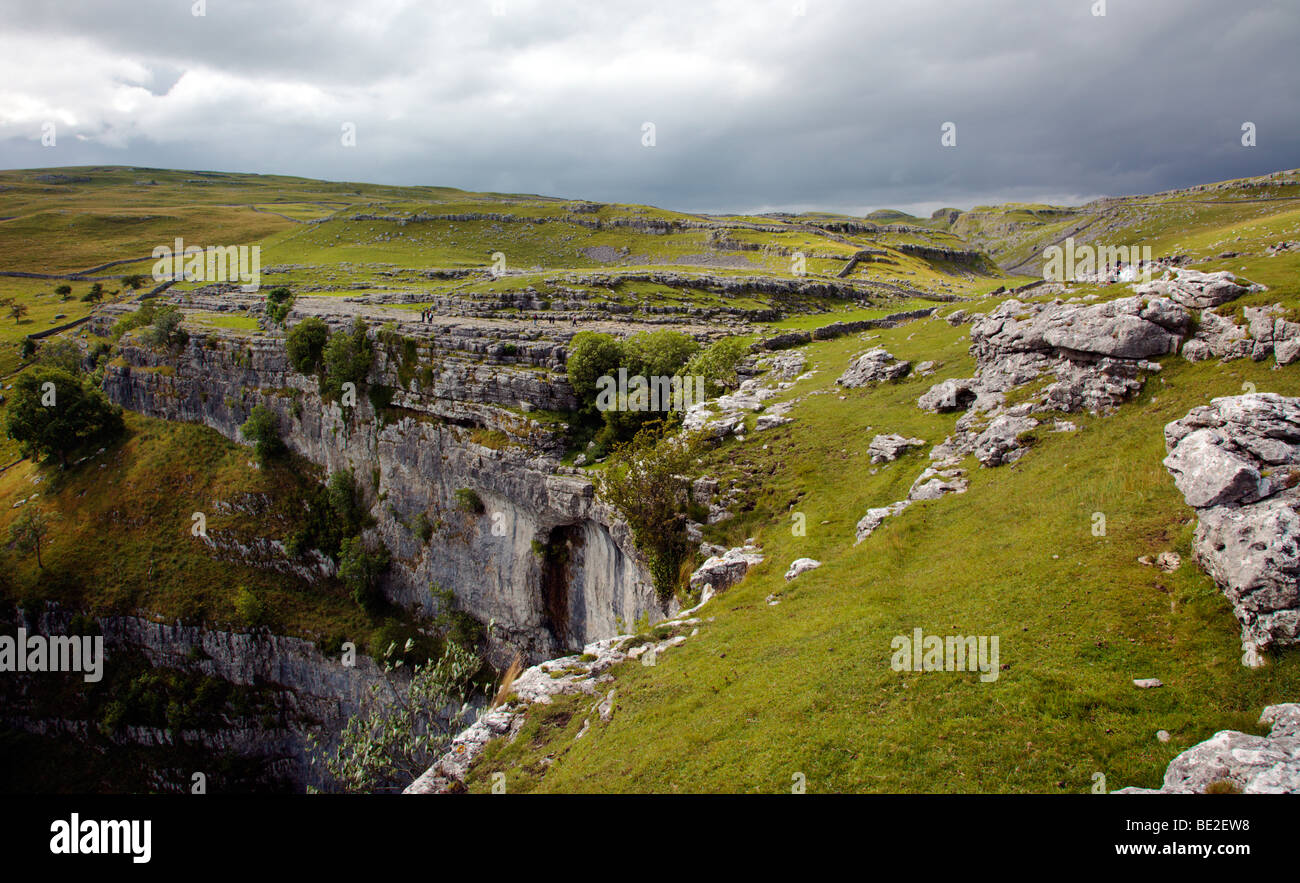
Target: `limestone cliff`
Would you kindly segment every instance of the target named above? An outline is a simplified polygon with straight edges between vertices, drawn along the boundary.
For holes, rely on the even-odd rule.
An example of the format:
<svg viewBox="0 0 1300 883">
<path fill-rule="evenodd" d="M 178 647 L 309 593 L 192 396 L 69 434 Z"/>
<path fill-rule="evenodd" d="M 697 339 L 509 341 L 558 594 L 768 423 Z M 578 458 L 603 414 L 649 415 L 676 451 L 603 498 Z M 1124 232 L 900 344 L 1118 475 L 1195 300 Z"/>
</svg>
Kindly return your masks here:
<svg viewBox="0 0 1300 883">
<path fill-rule="evenodd" d="M 591 484 L 578 471 L 559 464 L 562 436 L 527 415 L 531 410 L 568 411 L 575 400 L 562 374 L 563 350 L 552 346 L 507 347 L 421 325 L 393 345 L 378 342 L 368 386 L 391 391 L 391 403 L 373 402 L 363 387 L 354 407 L 342 408 L 321 398 L 316 377 L 296 373 L 289 366 L 282 339 L 222 333 L 195 334 L 178 354 L 127 341 L 105 372 L 104 388 L 111 399 L 129 409 L 164 419 L 203 423 L 234 440 L 253 406 L 263 404 L 275 414 L 287 447 L 329 470 L 351 469 L 366 490 L 377 525 L 371 533 L 388 547 L 394 561 L 382 587 L 392 602 L 433 612 L 433 585 L 452 592 L 460 609 L 493 626 L 490 651 L 493 662 L 505 663 L 519 650 L 531 663 L 618 633 L 618 622 L 657 621 L 673 611 L 661 607 L 625 526 L 609 508 L 596 501 Z M 422 515 L 433 530 L 427 542 L 414 527 Z"/>
</svg>

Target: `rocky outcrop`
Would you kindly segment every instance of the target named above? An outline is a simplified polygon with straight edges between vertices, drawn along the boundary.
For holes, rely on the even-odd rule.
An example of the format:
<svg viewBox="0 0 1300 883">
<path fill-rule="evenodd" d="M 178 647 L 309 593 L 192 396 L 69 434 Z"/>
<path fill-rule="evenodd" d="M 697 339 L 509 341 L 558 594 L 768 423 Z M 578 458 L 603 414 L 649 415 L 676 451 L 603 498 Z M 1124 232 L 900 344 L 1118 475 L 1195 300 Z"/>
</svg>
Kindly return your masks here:
<svg viewBox="0 0 1300 883">
<path fill-rule="evenodd" d="M 793 419 L 786 415 L 795 402 L 787 401 L 768 406 L 767 402 L 811 373 L 804 373 L 807 357 L 801 353 L 783 353 L 763 357 L 758 360 L 756 370 L 766 370 L 763 375 L 744 379 L 734 391 L 697 403 L 689 408 L 683 418 L 683 430 L 689 433 L 700 433 L 707 439 L 719 439 L 744 431 L 747 413 L 764 412 L 754 420 L 756 432 L 791 423 Z"/>
<path fill-rule="evenodd" d="M 665 635 L 660 639 L 623 635 L 587 644 L 582 654 L 549 660 L 526 670 L 512 683 L 502 705 L 488 710 L 471 725 L 454 737 L 447 751 L 405 790 L 404 794 L 436 794 L 463 791 L 470 770 L 490 741 L 497 738 L 513 739 L 523 725 L 528 708 L 535 704 L 550 705 L 557 697 L 574 694 L 605 695 L 590 707 L 584 725 L 575 738 L 581 738 L 589 728 L 592 717 L 607 722 L 615 712 L 612 689 L 604 689 L 615 680 L 609 669 L 625 661 L 641 659 L 644 664 L 656 664 L 659 655 L 687 641 L 686 629 L 694 630 L 700 619 L 685 617 L 675 619 L 658 627 L 655 632 Z"/>
<path fill-rule="evenodd" d="M 105 373 L 104 388 L 112 401 L 150 416 L 206 424 L 234 441 L 254 404 L 272 410 L 287 447 L 331 471 L 351 469 L 368 494 L 378 523 L 368 537 L 386 544 L 394 561 L 381 586 L 391 601 L 431 613 L 436 603 L 431 586 L 453 591 L 458 608 L 485 622 L 494 619 L 492 661 L 504 665 L 519 651 L 528 659 L 543 659 L 617 632 L 617 622 L 666 616 L 624 523 L 596 498 L 589 481 L 556 460 L 557 435 L 506 405 L 524 400 L 538 407 L 563 406 L 568 392 L 551 379 L 492 364 L 432 364 L 417 346 L 416 359 L 404 362 L 404 353 L 381 346 L 369 382 L 392 389 L 391 405 L 375 405 L 362 387 L 351 409 L 322 401 L 315 378 L 297 374 L 288 366 L 282 340 L 196 333 L 179 356 L 128 342 Z M 411 527 L 422 513 L 435 530 L 427 540 Z"/>
<path fill-rule="evenodd" d="M 975 377 L 949 379 L 936 384 L 918 399 L 918 407 L 935 412 L 967 411 L 956 425 L 956 432 L 932 453 L 933 458 L 952 465 L 972 453 L 987 467 L 1013 462 L 1023 453 L 1025 437 L 1039 425 L 1041 415 L 1057 411 L 1106 413 L 1141 389 L 1143 375 L 1161 370 L 1150 358 L 1175 352 L 1193 324 L 1188 311 L 1167 298 L 1130 297 L 1098 304 L 1077 301 L 1028 304 L 1009 299 L 973 323 L 970 333 L 977 366 Z M 1042 379 L 1051 380 L 1014 407 L 1005 406 L 1007 392 Z"/>
<path fill-rule="evenodd" d="M 793 561 L 784 576 L 786 581 L 791 581 L 804 573 L 821 567 L 821 562 L 811 558 L 803 557 Z"/>
<path fill-rule="evenodd" d="M 1242 628 L 1246 664 L 1263 664 L 1255 649 L 1300 644 L 1300 487 L 1300 399 L 1263 393 L 1216 399 L 1165 427 L 1167 455 L 1164 462 L 1188 504 L 1196 509 L 1199 521 L 1195 536 L 1196 558 L 1232 604 Z"/>
<path fill-rule="evenodd" d="M 873 438 L 868 447 L 868 453 L 873 464 L 889 463 L 896 460 L 911 447 L 925 445 L 925 440 L 918 438 L 908 438 L 898 434 L 878 434 Z"/>
<path fill-rule="evenodd" d="M 1202 309 L 1221 305 L 1251 291 L 1262 290 L 1262 287 L 1243 281 L 1226 271 L 1207 273 L 1191 269 L 1172 267 L 1170 271 L 1171 277 L 1142 284 L 1135 289 L 1139 295 L 1165 297 L 1187 308 Z"/>
<path fill-rule="evenodd" d="M 351 665 L 325 655 L 311 641 L 275 635 L 264 629 L 243 632 L 157 621 L 138 616 L 113 615 L 93 618 L 95 632 L 103 637 L 107 681 L 126 654 L 139 654 L 149 668 L 193 673 L 258 692 L 265 705 L 260 720 L 247 720 L 222 714 L 219 725 L 204 728 L 122 726 L 110 735 L 114 742 L 152 748 L 200 747 L 208 752 L 258 760 L 264 765 L 266 780 L 260 783 L 296 788 L 324 784 L 320 772 L 309 763 L 308 735 L 322 732 L 327 746 L 351 717 L 388 698 L 388 691 L 373 689 L 383 683 L 384 673 L 368 656 L 358 653 Z M 65 719 L 52 719 L 32 713 L 26 691 L 8 692 L 13 685 L 7 680 L 1 719 L 33 733 L 66 733 L 83 739 L 99 722 L 76 719 L 77 706 L 62 705 Z M 30 634 L 55 635 L 77 634 L 91 620 L 52 604 L 28 611 L 18 611 L 12 627 L 25 627 Z M 178 782 L 156 784 L 175 791 Z"/>
<path fill-rule="evenodd" d="M 1234 793 L 1257 794 L 1300 794 L 1300 704 L 1288 703 L 1265 707 L 1259 723 L 1272 726 L 1269 735 L 1261 737 L 1236 731 L 1222 731 L 1178 755 L 1167 767 L 1162 787 L 1158 789 L 1124 788 L 1114 793 L 1139 794 L 1171 793 L 1177 794 Z"/>
<path fill-rule="evenodd" d="M 692 573 L 689 584 L 692 591 L 702 591 L 701 603 L 724 591 L 742 580 L 750 568 L 763 562 L 764 557 L 760 549 L 755 545 L 748 545 L 729 549 L 722 554 L 709 557 Z"/>
<path fill-rule="evenodd" d="M 966 409 L 975 402 L 979 395 L 977 383 L 972 379 L 949 379 L 935 385 L 918 399 L 918 406 L 924 410 L 940 413 Z"/>
<path fill-rule="evenodd" d="M 1278 366 L 1288 365 L 1300 358 L 1300 324 L 1286 319 L 1286 310 L 1279 304 L 1270 306 L 1244 308 L 1242 312 L 1247 324 L 1242 326 L 1208 308 L 1202 311 L 1199 326 L 1193 336 L 1182 347 L 1182 354 L 1187 360 L 1195 362 L 1216 358 L 1225 362 L 1248 357 L 1256 361 L 1262 361 L 1273 355 Z"/>
<path fill-rule="evenodd" d="M 856 525 L 856 534 L 855 545 L 859 544 L 872 534 L 888 518 L 899 514 L 911 505 L 911 500 L 904 500 L 893 503 L 888 506 L 869 509 Z"/>
<path fill-rule="evenodd" d="M 858 388 L 882 382 L 901 379 L 906 376 L 911 369 L 910 362 L 896 360 L 894 356 L 882 348 L 878 347 L 856 358 L 849 367 L 835 382 L 846 388 Z"/>
</svg>

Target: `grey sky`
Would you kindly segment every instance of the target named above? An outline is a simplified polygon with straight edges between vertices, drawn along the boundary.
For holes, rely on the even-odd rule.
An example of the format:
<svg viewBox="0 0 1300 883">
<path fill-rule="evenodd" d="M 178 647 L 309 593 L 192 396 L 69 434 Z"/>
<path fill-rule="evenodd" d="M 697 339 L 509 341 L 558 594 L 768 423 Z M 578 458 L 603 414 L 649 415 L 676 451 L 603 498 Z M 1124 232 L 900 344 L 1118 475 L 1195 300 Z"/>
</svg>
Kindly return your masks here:
<svg viewBox="0 0 1300 883">
<path fill-rule="evenodd" d="M 1076 202 L 1095 196 L 1158 190 L 1300 166 L 1300 5 L 1293 0 L 1107 0 L 1105 17 L 1093 16 L 1094 0 L 805 0 L 520 0 L 448 2 L 433 0 L 206 0 L 205 16 L 192 15 L 194 0 L 0 0 L 0 167 L 114 164 L 277 173 L 332 179 L 538 193 L 705 211 L 931 209 L 1010 200 Z M 956 123 L 957 147 L 940 146 L 941 125 Z M 1258 146 L 1242 147 L 1241 125 L 1256 124 Z M 55 122 L 57 146 L 41 146 L 42 123 Z M 356 147 L 341 145 L 342 125 L 356 125 Z M 655 147 L 642 146 L 645 122 L 655 124 Z"/>
</svg>

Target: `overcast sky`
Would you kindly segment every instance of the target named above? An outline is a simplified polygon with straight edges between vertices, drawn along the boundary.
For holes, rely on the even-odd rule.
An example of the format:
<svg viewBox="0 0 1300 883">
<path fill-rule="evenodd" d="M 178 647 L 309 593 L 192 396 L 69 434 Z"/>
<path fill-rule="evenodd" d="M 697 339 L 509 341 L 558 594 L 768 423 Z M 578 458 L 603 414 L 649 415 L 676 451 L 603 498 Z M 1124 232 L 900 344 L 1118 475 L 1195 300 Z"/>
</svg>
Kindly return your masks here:
<svg viewBox="0 0 1300 883">
<path fill-rule="evenodd" d="M 337 180 L 432 185 L 650 204 L 693 211 L 930 209 L 1007 201 L 1079 202 L 1093 197 L 1153 191 L 1300 166 L 1300 4 L 1293 0 L 1107 0 L 1104 17 L 1092 14 L 1097 0 L 635 0 L 205 0 L 0 0 L 0 168 L 111 164 L 289 174 Z M 1258 146 L 1242 147 L 1242 123 L 1254 122 Z M 956 147 L 940 144 L 945 122 L 956 125 Z M 42 125 L 53 121 L 56 145 L 41 145 Z M 355 147 L 342 145 L 345 123 L 355 125 Z M 646 147 L 645 123 L 653 123 L 654 146 Z"/>
</svg>

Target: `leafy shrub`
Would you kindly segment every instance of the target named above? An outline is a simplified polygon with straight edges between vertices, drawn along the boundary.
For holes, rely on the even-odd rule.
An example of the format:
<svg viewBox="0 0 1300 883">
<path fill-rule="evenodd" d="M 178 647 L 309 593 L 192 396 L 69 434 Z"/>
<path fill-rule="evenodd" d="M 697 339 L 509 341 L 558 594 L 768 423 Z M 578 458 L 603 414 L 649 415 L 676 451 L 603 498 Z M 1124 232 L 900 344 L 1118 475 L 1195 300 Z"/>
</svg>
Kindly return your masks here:
<svg viewBox="0 0 1300 883">
<path fill-rule="evenodd" d="M 321 365 L 323 353 L 329 336 L 328 326 L 319 318 L 309 317 L 296 324 L 289 332 L 286 339 L 286 351 L 291 366 L 300 374 L 309 374 L 315 372 Z"/>
<path fill-rule="evenodd" d="M 420 538 L 422 542 L 427 543 L 431 540 L 433 533 L 433 525 L 425 512 L 419 512 L 415 518 L 412 527 L 413 533 Z"/>
<path fill-rule="evenodd" d="M 458 507 L 467 512 L 480 515 L 487 511 L 477 492 L 470 488 L 461 488 L 454 491 L 454 496 L 457 502 Z"/>
<path fill-rule="evenodd" d="M 739 385 L 737 367 L 749 356 L 749 343 L 742 337 L 729 337 L 717 341 L 695 355 L 687 362 L 684 371 L 687 375 L 702 376 L 705 380 L 707 394 L 712 396 L 720 394 Z"/>
<path fill-rule="evenodd" d="M 267 293 L 266 314 L 270 321 L 277 325 L 283 325 L 293 305 L 295 298 L 287 288 L 278 287 Z"/>
<path fill-rule="evenodd" d="M 346 538 L 341 542 L 338 570 L 339 577 L 348 589 L 352 598 L 362 609 L 372 613 L 379 608 L 381 600 L 378 590 L 378 577 L 389 567 L 391 559 L 387 549 L 383 547 L 375 551 L 368 550 L 359 536 Z"/>
<path fill-rule="evenodd" d="M 353 792 L 399 791 L 422 773 L 449 746 L 453 734 L 461 728 L 469 710 L 474 678 L 482 664 L 477 654 L 449 641 L 438 658 L 412 668 L 410 681 L 391 677 L 387 684 L 372 687 L 377 697 L 382 689 L 393 692 L 400 700 L 395 703 L 373 702 L 365 713 L 350 718 L 335 749 L 323 754 L 314 736 L 311 740 L 313 766 L 322 762 L 341 790 Z M 400 661 L 385 664 L 389 671 L 402 665 Z M 447 708 L 460 709 L 449 717 L 444 713 Z"/>
<path fill-rule="evenodd" d="M 638 549 L 646 556 L 657 593 L 665 603 L 676 591 L 679 577 L 690 546 L 685 531 L 685 507 L 689 498 L 689 472 L 699 446 L 697 438 L 664 434 L 663 424 L 655 422 L 640 430 L 631 442 L 614 448 L 603 471 L 596 476 L 596 489 L 600 496 L 614 506 L 627 521 Z"/>
<path fill-rule="evenodd" d="M 182 311 L 174 305 L 167 305 L 154 310 L 148 339 L 155 345 L 169 348 L 183 346 L 188 340 L 188 335 L 181 327 L 184 317 Z"/>
<path fill-rule="evenodd" d="M 254 442 L 255 453 L 260 463 L 264 464 L 285 451 L 285 446 L 278 433 L 278 422 L 275 414 L 263 405 L 256 405 L 251 411 L 248 418 L 241 427 L 240 432 L 247 439 Z"/>
<path fill-rule="evenodd" d="M 120 435 L 124 427 L 120 408 L 110 403 L 101 391 L 88 385 L 80 378 L 60 368 L 38 367 L 19 376 L 14 383 L 13 395 L 6 412 L 6 429 L 9 437 L 19 442 L 26 454 L 58 458 L 61 465 L 66 465 L 67 456 L 90 442 L 106 442 Z"/>
<path fill-rule="evenodd" d="M 234 606 L 237 617 L 246 625 L 255 627 L 264 624 L 267 613 L 266 607 L 262 600 L 255 595 L 251 590 L 244 586 L 240 586 L 236 591 L 234 597 Z"/>
<path fill-rule="evenodd" d="M 357 320 L 350 331 L 338 331 L 330 335 L 322 354 L 324 377 L 322 384 L 322 392 L 328 399 L 337 399 L 341 395 L 343 384 L 350 382 L 358 386 L 364 384 L 372 366 L 374 358 L 373 346 L 367 334 L 367 326 L 364 320 Z"/>
</svg>

